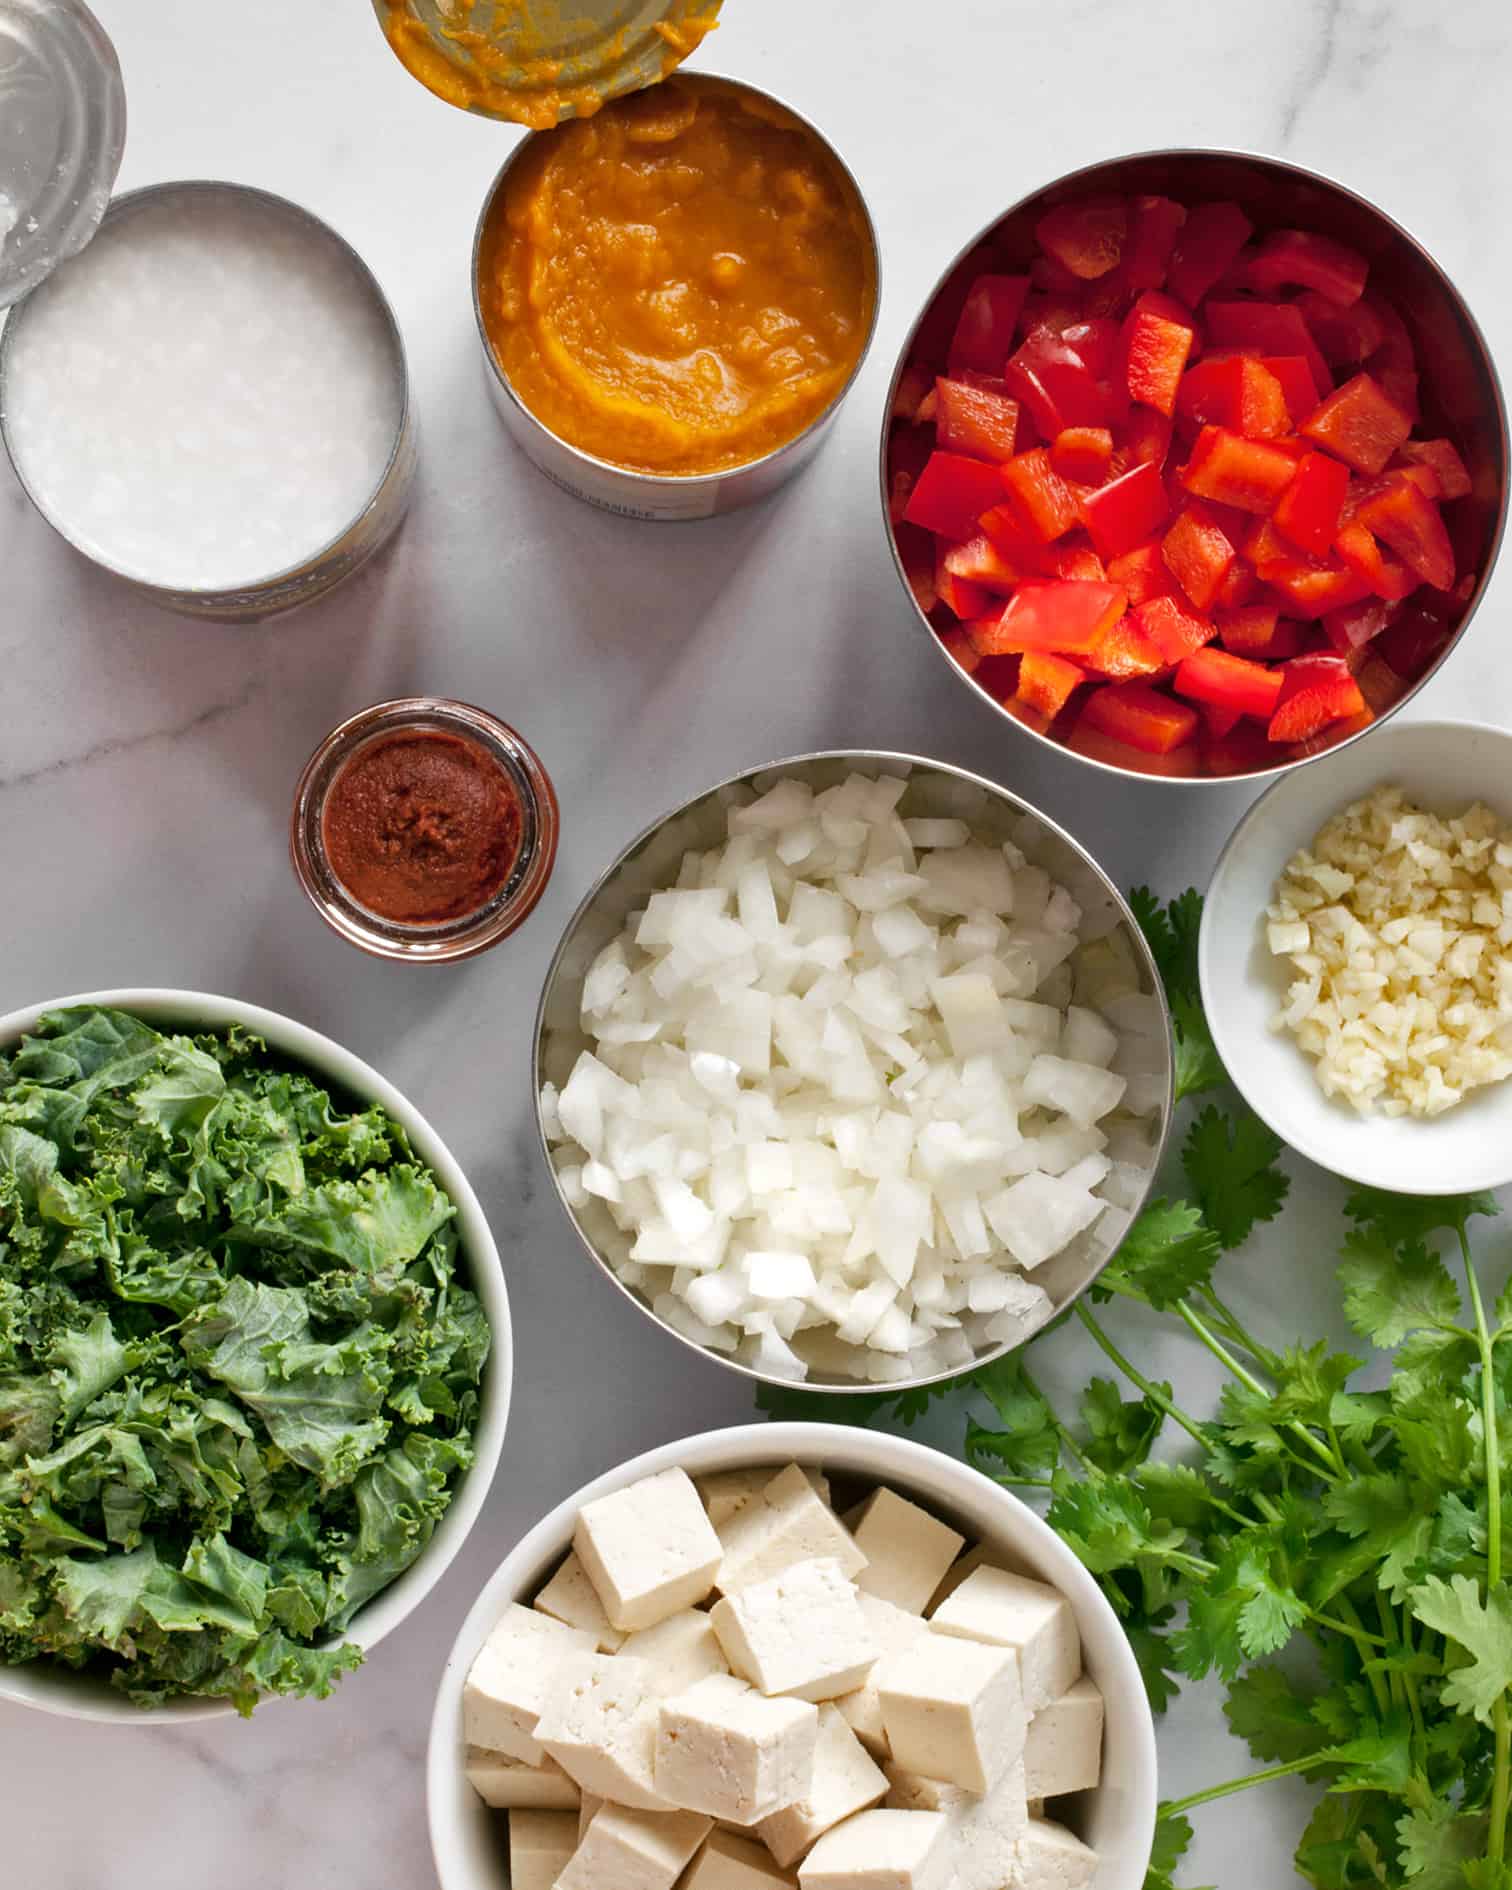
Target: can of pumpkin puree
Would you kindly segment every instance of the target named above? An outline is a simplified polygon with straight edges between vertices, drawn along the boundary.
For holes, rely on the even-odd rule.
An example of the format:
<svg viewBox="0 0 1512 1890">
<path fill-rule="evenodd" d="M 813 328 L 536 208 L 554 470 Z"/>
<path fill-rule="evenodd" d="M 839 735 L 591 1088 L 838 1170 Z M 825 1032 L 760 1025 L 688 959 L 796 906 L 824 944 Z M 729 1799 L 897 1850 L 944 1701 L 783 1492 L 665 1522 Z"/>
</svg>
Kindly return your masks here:
<svg viewBox="0 0 1512 1890">
<path fill-rule="evenodd" d="M 500 169 L 481 210 L 472 256 L 473 303 L 491 392 L 507 430 L 538 470 L 583 501 L 624 516 L 669 522 L 712 516 L 764 498 L 808 463 L 823 443 L 868 351 L 876 325 L 880 272 L 876 230 L 855 176 L 816 127 L 785 103 L 741 81 L 683 73 L 606 106 L 600 114 L 527 135 Z"/>
</svg>

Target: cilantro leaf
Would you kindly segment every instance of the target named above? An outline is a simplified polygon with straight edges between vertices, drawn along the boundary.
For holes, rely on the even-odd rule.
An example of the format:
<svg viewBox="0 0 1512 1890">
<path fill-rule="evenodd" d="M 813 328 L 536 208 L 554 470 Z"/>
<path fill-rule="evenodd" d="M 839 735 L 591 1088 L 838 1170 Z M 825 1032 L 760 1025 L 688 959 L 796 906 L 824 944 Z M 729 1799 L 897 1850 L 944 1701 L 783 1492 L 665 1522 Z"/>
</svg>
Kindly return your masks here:
<svg viewBox="0 0 1512 1890">
<path fill-rule="evenodd" d="M 1146 1622 L 1125 1623 L 1125 1632 L 1137 1660 L 1153 1713 L 1163 1714 L 1181 1691 L 1174 1677 L 1177 1671 L 1168 1635 L 1158 1631 L 1172 1616 L 1173 1610 L 1165 1607 Z"/>
<path fill-rule="evenodd" d="M 1390 1350 L 1401 1344 L 1409 1332 L 1419 1329 L 1440 1329 L 1457 1321 L 1460 1311 L 1460 1294 L 1443 1263 L 1415 1236 L 1398 1243 L 1375 1224 L 1352 1228 L 1344 1244 L 1344 1257 L 1338 1273 L 1350 1326 L 1378 1347 Z"/>
<path fill-rule="evenodd" d="M 1121 1568 L 1155 1564 L 1181 1550 L 1186 1532 L 1167 1527 L 1159 1529 L 1134 1483 L 1124 1476 L 1100 1476 L 1082 1481 L 1060 1473 L 1055 1477 L 1055 1494 L 1046 1518 L 1093 1573 L 1105 1573 Z"/>
<path fill-rule="evenodd" d="M 1160 1198 L 1150 1203 L 1133 1224 L 1117 1252 L 1099 1278 L 1094 1293 L 1101 1298 L 1117 1293 L 1144 1300 L 1156 1310 L 1165 1310 L 1208 1281 L 1222 1251 L 1218 1238 L 1193 1203 Z"/>
<path fill-rule="evenodd" d="M 1174 1872 L 1179 1866 L 1191 1843 L 1193 1831 L 1190 1821 L 1185 1815 L 1171 1810 L 1168 1803 L 1162 1802 L 1158 1807 L 1145 1890 L 1171 1890 Z"/>
<path fill-rule="evenodd" d="M 1182 1672 L 1197 1680 L 1213 1669 L 1232 1682 L 1245 1660 L 1279 1651 L 1306 1617 L 1306 1606 L 1291 1586 L 1273 1571 L 1276 1543 L 1270 1532 L 1260 1528 L 1239 1536 L 1225 1553 L 1214 1575 L 1191 1589 L 1187 1626 L 1172 1638 Z"/>
<path fill-rule="evenodd" d="M 1489 1822 L 1484 1814 L 1462 1814 L 1448 1798 L 1435 1797 L 1430 1803 L 1406 1813 L 1398 1820 L 1396 1828 L 1402 1861 L 1415 1890 L 1461 1890 L 1465 1883 L 1464 1866 L 1483 1854 Z"/>
<path fill-rule="evenodd" d="M 1313 1715 L 1311 1698 L 1297 1690 L 1282 1669 L 1271 1663 L 1258 1663 L 1239 1675 L 1230 1685 L 1223 1709 L 1232 1733 L 1246 1740 L 1255 1758 L 1269 1762 L 1290 1763 L 1324 1749 L 1329 1737 Z"/>
<path fill-rule="evenodd" d="M 1289 1190 L 1289 1180 L 1277 1164 L 1284 1144 L 1265 1124 L 1247 1110 L 1235 1116 L 1211 1104 L 1194 1119 L 1182 1151 L 1183 1166 L 1204 1217 L 1226 1251 L 1242 1245 L 1257 1224 L 1274 1219 Z"/>
<path fill-rule="evenodd" d="M 1060 1460 L 1063 1432 L 1048 1401 L 1029 1377 L 1018 1354 L 1010 1354 L 977 1372 L 971 1382 L 974 1388 L 984 1394 L 1001 1422 L 1002 1429 L 990 1430 L 973 1418 L 968 1419 L 967 1454 L 972 1459 L 989 1458 L 1018 1477 L 1037 1478 L 1055 1469 Z"/>
<path fill-rule="evenodd" d="M 1314 1599 L 1321 1605 L 1344 1587 L 1379 1565 L 1377 1580 L 1394 1601 L 1402 1601 L 1411 1582 L 1409 1570 L 1427 1553 L 1434 1519 L 1423 1510 L 1419 1497 L 1403 1475 L 1385 1473 L 1354 1477 L 1331 1486 L 1322 1499 L 1325 1512 L 1341 1533 L 1351 1538 L 1354 1546 L 1331 1571 L 1325 1564 L 1315 1570 Z"/>
<path fill-rule="evenodd" d="M 1298 1421 L 1322 1427 L 1329 1423 L 1334 1399 L 1343 1390 L 1352 1374 L 1362 1366 L 1360 1360 L 1346 1354 L 1329 1353 L 1327 1341 L 1320 1340 L 1311 1348 L 1289 1347 L 1281 1354 L 1273 1410 L 1276 1421 Z"/>
<path fill-rule="evenodd" d="M 1502 1582 L 1483 1599 L 1477 1584 L 1470 1576 L 1456 1575 L 1448 1580 L 1433 1575 L 1412 1590 L 1409 1599 L 1414 1616 L 1423 1625 L 1451 1639 L 1464 1657 L 1453 1669 L 1443 1690 L 1444 1703 L 1489 1726 L 1493 1704 L 1512 1686 L 1512 1587 Z"/>
<path fill-rule="evenodd" d="M 1149 945 L 1165 989 L 1174 1027 L 1175 1091 L 1177 1100 L 1218 1087 L 1226 1081 L 1226 1074 L 1214 1046 L 1201 1003 L 1197 948 L 1203 902 L 1200 894 L 1190 888 L 1164 908 L 1147 887 L 1133 888 L 1129 904 Z"/>
<path fill-rule="evenodd" d="M 1433 1232 L 1463 1232 L 1474 1217 L 1495 1217 L 1502 1212 L 1494 1194 L 1485 1191 L 1457 1196 L 1416 1197 L 1363 1187 L 1346 1200 L 1344 1211 L 1348 1218 L 1376 1230 L 1396 1247 L 1420 1241 Z"/>
<path fill-rule="evenodd" d="M 1100 1469 L 1115 1473 L 1126 1471 L 1143 1462 L 1166 1419 L 1162 1409 L 1144 1397 L 1124 1401 L 1115 1385 L 1104 1378 L 1091 1379 L 1081 1400 L 1081 1414 L 1089 1434 L 1082 1446 L 1084 1454 Z M 1169 1399 L 1172 1387 L 1164 1383 L 1155 1387 Z"/>
</svg>

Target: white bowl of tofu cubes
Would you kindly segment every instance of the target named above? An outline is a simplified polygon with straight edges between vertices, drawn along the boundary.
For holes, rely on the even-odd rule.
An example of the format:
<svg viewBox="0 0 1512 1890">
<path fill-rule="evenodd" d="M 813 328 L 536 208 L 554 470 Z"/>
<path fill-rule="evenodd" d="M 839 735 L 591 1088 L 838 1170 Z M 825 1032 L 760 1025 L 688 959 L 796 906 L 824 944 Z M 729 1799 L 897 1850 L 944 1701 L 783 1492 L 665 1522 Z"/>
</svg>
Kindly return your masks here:
<svg viewBox="0 0 1512 1890">
<path fill-rule="evenodd" d="M 1080 1295 L 1110 1258 L 1154 1184 L 1172 1108 L 1172 1063 L 1165 995 L 1142 933 L 1117 888 L 1070 836 L 1002 787 L 946 764 L 900 754 L 839 751 L 788 759 L 730 778 L 650 826 L 609 868 L 570 920 L 545 983 L 536 1028 L 535 1084 L 542 1140 L 561 1200 L 586 1250 L 630 1298 L 682 1341 L 753 1377 L 840 1392 L 928 1384 L 1018 1347 Z"/>
<path fill-rule="evenodd" d="M 466 1619 L 443 1674 L 431 1730 L 427 1782 L 432 1847 L 443 1890 L 1142 1890 L 1155 1822 L 1156 1764 L 1152 1714 L 1130 1645 L 1096 1582 L 1050 1528 L 1014 1497 L 968 1466 L 911 1441 L 851 1427 L 792 1423 L 735 1427 L 662 1446 L 600 1477 L 549 1514 L 500 1566 Z"/>
</svg>

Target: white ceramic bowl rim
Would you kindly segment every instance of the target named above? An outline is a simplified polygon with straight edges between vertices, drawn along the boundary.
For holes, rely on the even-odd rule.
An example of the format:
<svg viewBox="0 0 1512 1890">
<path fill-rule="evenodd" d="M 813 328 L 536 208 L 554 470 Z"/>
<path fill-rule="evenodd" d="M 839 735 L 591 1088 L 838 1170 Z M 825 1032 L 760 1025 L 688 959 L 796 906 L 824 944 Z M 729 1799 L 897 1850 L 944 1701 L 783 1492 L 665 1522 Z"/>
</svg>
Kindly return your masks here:
<svg viewBox="0 0 1512 1890">
<path fill-rule="evenodd" d="M 1157 1762 L 1153 1717 L 1139 1666 L 1125 1634 L 1096 1580 L 1055 1532 L 1019 1499 L 970 1466 L 920 1442 L 865 1428 L 818 1422 L 740 1425 L 668 1442 L 603 1473 L 559 1504 L 525 1535 L 490 1577 L 468 1613 L 446 1660 L 431 1722 L 426 1774 L 428 1818 L 433 1854 L 442 1890 L 505 1890 L 505 1875 L 475 1872 L 470 1862 L 458 1790 L 471 1794 L 461 1777 L 461 1693 L 472 1658 L 508 1603 L 530 1593 L 569 1546 L 581 1505 L 662 1470 L 681 1466 L 693 1475 L 763 1463 L 818 1463 L 839 1474 L 895 1483 L 944 1515 L 996 1510 L 1002 1522 L 980 1532 L 1017 1549 L 1035 1574 L 1056 1586 L 1070 1601 L 1107 1707 L 1109 1733 L 1118 1743 L 1127 1780 L 1116 1851 L 1107 1832 L 1098 1832 L 1101 1862 L 1095 1890 L 1142 1890 L 1154 1832 Z M 498 1820 L 475 1804 L 468 1809 Z"/>
<path fill-rule="evenodd" d="M 1380 785 L 1394 784 L 1436 811 L 1459 813 L 1472 800 L 1483 799 L 1512 824 L 1512 732 L 1486 723 L 1408 720 L 1380 729 L 1366 745 L 1343 744 L 1304 771 L 1281 777 L 1242 817 L 1220 855 L 1208 887 L 1197 953 L 1205 1011 L 1220 1058 L 1246 1102 L 1289 1146 L 1323 1169 L 1355 1184 L 1431 1197 L 1496 1188 L 1512 1183 L 1512 1079 L 1473 1092 L 1459 1105 L 1434 1119 L 1363 1116 L 1322 1094 L 1308 1058 L 1289 1033 L 1272 1033 L 1268 1020 L 1282 1003 L 1288 970 L 1268 954 L 1261 929 L 1264 910 L 1286 861 L 1336 813 Z"/>
<path fill-rule="evenodd" d="M 513 1344 L 507 1293 L 497 1248 L 476 1194 L 436 1129 L 383 1075 L 329 1037 L 280 1013 L 224 996 L 179 988 L 127 987 L 71 995 L 18 1009 L 0 1018 L 0 1044 L 8 1045 L 35 1028 L 43 1013 L 74 1008 L 111 1008 L 138 1014 L 148 1021 L 207 1032 L 239 1024 L 265 1038 L 273 1050 L 305 1066 L 311 1074 L 380 1105 L 406 1129 L 417 1155 L 434 1173 L 455 1206 L 468 1283 L 482 1301 L 493 1337 L 473 1442 L 475 1457 L 428 1544 L 414 1563 L 359 1610 L 342 1639 L 370 1652 L 420 1604 L 462 1547 L 486 1500 L 503 1445 L 512 1394 Z M 234 1706 L 217 1698 L 189 1699 L 149 1709 L 140 1708 L 98 1678 L 38 1661 L 0 1669 L 0 1699 L 66 1717 L 155 1727 L 230 1714 Z M 286 1703 L 282 1696 L 267 1696 L 259 1709 Z"/>
</svg>

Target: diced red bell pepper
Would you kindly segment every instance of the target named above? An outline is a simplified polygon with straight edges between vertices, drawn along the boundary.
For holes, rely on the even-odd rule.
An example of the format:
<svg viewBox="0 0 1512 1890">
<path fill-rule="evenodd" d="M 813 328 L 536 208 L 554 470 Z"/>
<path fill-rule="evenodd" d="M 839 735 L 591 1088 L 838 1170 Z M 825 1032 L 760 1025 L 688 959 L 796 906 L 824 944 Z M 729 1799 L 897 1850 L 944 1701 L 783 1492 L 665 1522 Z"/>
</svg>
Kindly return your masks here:
<svg viewBox="0 0 1512 1890">
<path fill-rule="evenodd" d="M 1332 647 L 1347 658 L 1388 629 L 1398 607 L 1378 597 L 1370 597 L 1356 603 L 1325 614 L 1322 620 L 1323 629 Z"/>
<path fill-rule="evenodd" d="M 1268 515 L 1294 475 L 1295 464 L 1289 456 L 1268 443 L 1245 438 L 1225 427 L 1205 426 L 1180 477 L 1188 492 L 1252 513 Z"/>
<path fill-rule="evenodd" d="M 1107 569 L 1108 580 L 1120 585 L 1126 592 L 1132 609 L 1153 597 L 1168 594 L 1173 586 L 1162 553 L 1162 545 L 1160 539 L 1151 539 L 1112 560 Z"/>
<path fill-rule="evenodd" d="M 1046 562 L 1047 548 L 1031 532 L 1017 503 L 1005 498 L 1003 503 L 983 514 L 980 524 L 1004 563 L 1017 571 L 1021 579 L 1033 579 L 1047 575 Z"/>
<path fill-rule="evenodd" d="M 1130 397 L 1166 416 L 1173 415 L 1183 373 L 1195 341 L 1195 328 L 1187 312 L 1171 298 L 1153 289 L 1142 294 L 1124 323 L 1122 338 L 1126 383 Z"/>
<path fill-rule="evenodd" d="M 913 416 L 917 423 L 922 424 L 934 425 L 938 416 L 939 402 L 937 387 L 932 386 L 920 402 Z"/>
<path fill-rule="evenodd" d="M 1035 256 L 1030 266 L 1029 277 L 1032 290 L 1054 296 L 1081 301 L 1086 291 L 1086 284 L 1056 259 L 1046 254 Z"/>
<path fill-rule="evenodd" d="M 1283 229 L 1269 233 L 1246 264 L 1246 277 L 1261 295 L 1276 295 L 1288 287 L 1317 291 L 1335 305 L 1347 306 L 1358 301 L 1366 286 L 1370 266 L 1360 253 L 1317 232 Z"/>
<path fill-rule="evenodd" d="M 1169 499 L 1158 467 L 1145 462 L 1081 499 L 1081 510 L 1095 546 L 1105 560 L 1119 557 L 1153 535 L 1170 513 Z"/>
<path fill-rule="evenodd" d="M 1199 204 L 1189 211 L 1177 239 L 1165 282 L 1169 292 L 1193 310 L 1231 266 L 1250 237 L 1253 226 L 1238 205 L 1229 201 Z"/>
<path fill-rule="evenodd" d="M 889 484 L 888 511 L 891 522 L 896 524 L 903 519 L 911 493 L 934 448 L 932 432 L 928 429 L 912 425 L 892 425 L 888 442 Z"/>
<path fill-rule="evenodd" d="M 1243 718 L 1237 710 L 1221 707 L 1209 702 L 1199 702 L 1198 706 L 1203 722 L 1206 739 L 1221 739 L 1229 735 Z"/>
<path fill-rule="evenodd" d="M 1401 454 L 1412 461 L 1431 467 L 1438 477 L 1441 500 L 1449 501 L 1466 496 L 1472 491 L 1472 482 L 1464 460 L 1452 442 L 1445 438 L 1420 441 L 1409 439 L 1402 445 Z"/>
<path fill-rule="evenodd" d="M 1197 733 L 1199 717 L 1194 710 L 1140 682 L 1110 683 L 1095 691 L 1085 705 L 1078 726 L 1090 727 L 1143 752 L 1165 754 L 1191 741 Z"/>
<path fill-rule="evenodd" d="M 1130 221 L 1121 266 L 1126 288 L 1136 296 L 1146 291 L 1163 287 L 1177 237 L 1188 215 L 1179 203 L 1162 196 L 1135 196 L 1130 207 Z"/>
<path fill-rule="evenodd" d="M 1381 473 L 1394 453 L 1403 446 L 1412 431 L 1411 417 L 1396 406 L 1368 373 L 1360 373 L 1324 400 L 1300 429 L 1303 435 L 1369 476 Z"/>
<path fill-rule="evenodd" d="M 1199 504 L 1190 504 L 1179 514 L 1163 539 L 1162 558 L 1192 606 L 1200 613 L 1211 610 L 1237 552 L 1210 512 Z"/>
<path fill-rule="evenodd" d="M 1283 666 L 1281 687 L 1276 706 L 1267 731 L 1271 742 L 1296 742 L 1306 740 L 1331 723 L 1360 713 L 1367 705 L 1342 656 L 1321 653 L 1297 657 Z"/>
<path fill-rule="evenodd" d="M 1034 232 L 1041 249 L 1080 281 L 1092 281 L 1115 269 L 1122 255 L 1128 228 L 1128 203 L 1123 197 L 1093 197 L 1055 207 L 1039 219 Z"/>
<path fill-rule="evenodd" d="M 1318 618 L 1330 611 L 1356 602 L 1369 595 L 1369 587 L 1343 563 L 1319 563 L 1299 554 L 1295 560 L 1271 564 L 1262 574 L 1267 584 L 1284 599 L 1290 614 L 1305 618 Z"/>
<path fill-rule="evenodd" d="M 1015 457 L 1001 467 L 1000 476 L 1012 502 L 1017 506 L 1032 535 L 1043 543 L 1049 543 L 1078 524 L 1080 517 L 1076 495 L 1054 469 L 1047 448 L 1039 447 Z"/>
<path fill-rule="evenodd" d="M 1216 608 L 1229 609 L 1238 609 L 1248 604 L 1254 596 L 1258 582 L 1256 574 L 1251 566 L 1241 557 L 1236 557 L 1224 577 L 1215 602 Z"/>
<path fill-rule="evenodd" d="M 1207 358 L 1186 370 L 1178 396 L 1178 413 L 1190 427 L 1219 424 L 1252 439 L 1268 439 L 1288 433 L 1292 418 L 1281 383 L 1259 360 L 1239 353 Z"/>
<path fill-rule="evenodd" d="M 980 515 L 1002 500 L 1002 482 L 999 469 L 990 463 L 956 453 L 937 451 L 932 454 L 911 491 L 904 512 L 904 518 L 955 542 L 974 535 Z"/>
<path fill-rule="evenodd" d="M 1298 297 L 1295 304 L 1332 369 L 1351 373 L 1364 364 L 1386 341 L 1386 331 L 1375 304 L 1368 300 L 1357 301 L 1352 307 L 1341 307 L 1319 294 L 1310 292 Z"/>
<path fill-rule="evenodd" d="M 1405 683 L 1415 682 L 1428 670 L 1452 635 L 1451 627 L 1444 619 L 1412 600 L 1405 605 L 1388 629 L 1376 640 L 1373 649 Z"/>
<path fill-rule="evenodd" d="M 1178 694 L 1231 712 L 1269 722 L 1276 709 L 1283 684 L 1283 671 L 1207 646 L 1184 659 L 1177 669 L 1172 685 Z"/>
<path fill-rule="evenodd" d="M 1424 582 L 1437 589 L 1448 591 L 1454 583 L 1455 569 L 1453 549 L 1438 508 L 1407 473 L 1397 473 L 1383 481 L 1355 505 L 1352 522 L 1360 524 L 1386 543 Z"/>
<path fill-rule="evenodd" d="M 1388 344 L 1369 358 L 1365 365 L 1387 398 L 1416 424 L 1419 415 L 1419 381 L 1415 358 L 1410 352 L 1404 356 Z"/>
<path fill-rule="evenodd" d="M 1087 679 L 1085 671 L 1065 658 L 1049 652 L 1032 650 L 1024 654 L 1020 666 L 1016 694 L 1022 702 L 1052 722 L 1076 689 Z"/>
<path fill-rule="evenodd" d="M 1371 726 L 1376 718 L 1368 703 L 1364 708 L 1353 715 L 1335 721 L 1315 735 L 1305 740 L 1291 745 L 1287 750 L 1288 758 L 1294 760 L 1305 759 L 1325 751 Z"/>
<path fill-rule="evenodd" d="M 976 647 L 983 655 L 1017 653 L 1037 649 L 1074 657 L 1094 650 L 1102 634 L 1125 613 L 1126 600 L 1122 591 L 1112 584 L 1070 580 L 1023 583 L 1007 602 L 996 622 L 979 623 L 972 629 Z"/>
<path fill-rule="evenodd" d="M 955 578 L 1000 594 L 1009 594 L 1021 581 L 1039 575 L 1033 567 L 1025 568 L 1003 554 L 986 532 L 979 532 L 970 539 L 948 549 L 941 560 L 942 570 Z M 956 615 L 976 615 L 977 611 L 957 612 Z"/>
<path fill-rule="evenodd" d="M 1120 325 L 1109 318 L 1091 317 L 1071 324 L 1062 330 L 1061 339 L 1076 351 L 1098 382 L 1105 381 L 1113 371 L 1119 347 Z"/>
<path fill-rule="evenodd" d="M 1215 634 L 1215 626 L 1210 620 L 1192 613 L 1175 597 L 1167 595 L 1148 600 L 1131 613 L 1131 623 L 1158 650 L 1165 663 L 1176 664 L 1211 640 Z"/>
<path fill-rule="evenodd" d="M 1296 427 L 1316 409 L 1321 397 L 1307 360 L 1299 355 L 1267 355 L 1259 357 L 1262 364 L 1281 384 L 1291 424 Z"/>
<path fill-rule="evenodd" d="M 1003 372 L 1010 392 L 1023 403 L 1043 439 L 1051 441 L 1070 426 L 1101 426 L 1107 417 L 1107 406 L 1096 377 L 1077 349 L 1043 326 L 1032 333 L 1008 360 Z"/>
<path fill-rule="evenodd" d="M 935 606 L 937 599 L 935 576 L 936 552 L 933 536 L 922 529 L 899 521 L 895 526 L 895 541 L 906 580 L 920 610 L 927 615 Z"/>
<path fill-rule="evenodd" d="M 1219 640 L 1229 653 L 1261 662 L 1280 661 L 1298 654 L 1302 647 L 1303 634 L 1301 625 L 1290 619 L 1280 618 L 1275 605 L 1253 605 L 1216 613 L 1215 623 Z"/>
<path fill-rule="evenodd" d="M 1169 671 L 1170 666 L 1157 647 L 1139 627 L 1134 614 L 1122 617 L 1105 631 L 1092 650 L 1081 659 L 1089 670 L 1101 677 L 1116 681 L 1155 677 Z"/>
<path fill-rule="evenodd" d="M 1013 457 L 1019 404 L 1007 395 L 1005 382 L 998 380 L 989 385 L 984 375 L 973 382 L 942 377 L 934 383 L 937 400 L 936 427 L 939 448 L 995 462 L 1003 462 Z"/>
<path fill-rule="evenodd" d="M 1058 435 L 1051 448 L 1051 464 L 1061 479 L 1084 485 L 1098 485 L 1107 478 L 1113 450 L 1113 435 L 1107 428 L 1067 428 Z"/>
<path fill-rule="evenodd" d="M 1293 305 L 1254 301 L 1211 301 L 1203 308 L 1210 343 L 1217 347 L 1254 348 L 1263 356 L 1299 355 L 1306 359 L 1316 387 L 1325 394 L 1333 385 L 1328 365 L 1310 332 L 1300 311 Z"/>
<path fill-rule="evenodd" d="M 1108 576 L 1102 560 L 1089 542 L 1079 533 L 1044 549 L 1041 559 L 1044 575 L 1061 579 L 1105 582 Z"/>
<path fill-rule="evenodd" d="M 1375 595 L 1393 601 L 1404 599 L 1417 586 L 1417 575 L 1382 549 L 1371 532 L 1354 520 L 1341 526 L 1336 535 L 1334 547 L 1340 559 L 1366 583 Z"/>
<path fill-rule="evenodd" d="M 940 642 L 952 659 L 969 675 L 978 668 L 982 660 L 967 630 L 962 625 L 946 626 L 937 632 Z"/>
<path fill-rule="evenodd" d="M 1172 419 L 1148 407 L 1137 405 L 1132 407 L 1116 441 L 1110 472 L 1118 478 L 1144 463 L 1163 469 L 1168 458 L 1172 434 Z"/>
<path fill-rule="evenodd" d="M 937 600 L 961 622 L 970 622 L 988 610 L 994 601 L 992 593 L 982 584 L 951 569 L 946 560 L 954 548 L 942 548 L 935 567 L 934 578 Z"/>
<path fill-rule="evenodd" d="M 1028 276 L 1019 275 L 979 274 L 969 289 L 947 354 L 947 372 L 953 379 L 966 369 L 999 376 L 1012 349 L 1014 335 L 1029 288 Z"/>
<path fill-rule="evenodd" d="M 1272 518 L 1279 531 L 1303 550 L 1320 559 L 1328 559 L 1349 485 L 1349 471 L 1345 465 L 1321 452 L 1310 452 L 1297 464 L 1293 478 L 1276 503 Z"/>
<path fill-rule="evenodd" d="M 1201 755 L 1197 743 L 1193 742 L 1160 754 L 1142 750 L 1116 739 L 1090 724 L 1083 713 L 1066 739 L 1066 745 L 1072 752 L 1128 773 L 1175 779 L 1193 778 L 1201 773 Z"/>
<path fill-rule="evenodd" d="M 1211 737 L 1203 744 L 1202 757 L 1207 774 L 1218 777 L 1234 777 L 1273 768 L 1277 765 L 1278 757 L 1268 740 L 1265 730 L 1252 720 L 1243 719 L 1223 737 Z"/>
</svg>

